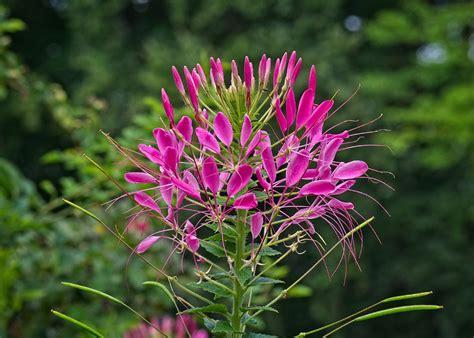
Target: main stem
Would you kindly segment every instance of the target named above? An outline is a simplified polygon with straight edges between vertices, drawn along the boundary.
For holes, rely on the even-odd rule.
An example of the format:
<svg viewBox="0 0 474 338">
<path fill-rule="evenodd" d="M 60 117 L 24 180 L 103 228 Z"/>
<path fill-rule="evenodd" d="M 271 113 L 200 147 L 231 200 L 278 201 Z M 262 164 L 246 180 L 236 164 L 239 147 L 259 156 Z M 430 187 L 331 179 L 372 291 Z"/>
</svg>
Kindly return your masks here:
<svg viewBox="0 0 474 338">
<path fill-rule="evenodd" d="M 233 331 L 233 338 L 242 337 L 242 333 L 243 327 L 241 324 L 242 313 L 241 309 L 243 301 L 244 295 L 245 290 L 240 283 L 238 276 L 234 276 L 234 282 L 233 287 L 234 293 L 233 300 L 232 321 L 231 323 Z M 246 235 L 245 226 L 245 217 L 239 219 L 237 223 L 237 231 L 235 259 L 235 273 L 238 274 L 243 266 L 244 262 L 245 244 Z"/>
</svg>

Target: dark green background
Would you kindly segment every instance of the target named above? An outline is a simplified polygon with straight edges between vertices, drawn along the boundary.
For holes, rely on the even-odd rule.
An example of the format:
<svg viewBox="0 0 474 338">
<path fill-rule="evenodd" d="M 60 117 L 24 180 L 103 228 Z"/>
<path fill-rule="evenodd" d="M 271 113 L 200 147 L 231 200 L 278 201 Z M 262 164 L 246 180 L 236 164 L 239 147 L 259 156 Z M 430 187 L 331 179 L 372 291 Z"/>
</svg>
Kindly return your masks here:
<svg viewBox="0 0 474 338">
<path fill-rule="evenodd" d="M 92 223 L 62 206 L 59 196 L 67 196 L 101 212 L 100 202 L 110 199 L 116 192 L 80 155 L 88 152 L 120 177 L 120 159 L 98 133 L 100 127 L 133 146 L 159 123 L 159 94 L 161 87 L 172 88 L 170 65 L 191 65 L 197 62 L 206 63 L 210 55 L 241 61 L 246 54 L 256 61 L 263 52 L 275 59 L 285 51 L 295 50 L 304 58 L 304 78 L 312 62 L 318 69 L 318 100 L 339 90 L 339 102 L 351 95 L 360 82 L 361 90 L 339 114 L 339 119 L 371 120 L 383 113 L 385 117 L 374 124 L 374 129 L 391 129 L 373 136 L 365 142 L 386 145 L 391 148 L 365 148 L 354 153 L 374 167 L 393 172 L 397 178 L 385 177 L 397 189 L 393 193 L 378 186 L 366 188 L 392 213 L 388 218 L 373 203 L 361 202 L 360 209 L 365 215 L 376 215 L 375 227 L 383 245 L 367 232 L 361 261 L 362 273 L 350 266 L 345 284 L 343 269 L 330 281 L 321 271 L 306 282 L 315 290 L 311 297 L 281 301 L 278 308 L 282 315 L 266 317 L 267 331 L 284 337 L 334 320 L 389 295 L 425 290 L 436 291 L 430 302 L 445 305 L 445 310 L 435 313 L 417 313 L 365 322 L 344 330 L 339 337 L 471 337 L 474 333 L 474 79 L 474 3 L 458 1 L 308 1 L 237 0 L 231 1 L 71 0 L 5 1 L 0 14 L 0 158 L 0 273 L 0 337 L 64 337 L 78 334 L 48 313 L 54 307 L 104 328 L 110 337 L 134 323 L 134 318 L 113 306 L 59 287 L 61 279 L 81 282 L 122 297 L 151 314 L 159 314 L 165 306 L 137 286 L 151 274 L 139 264 L 131 263 L 124 282 L 127 253 Z M 295 258 L 289 266 L 294 276 L 305 267 L 296 261 L 312 261 L 308 256 Z M 112 222 L 124 223 L 121 212 L 104 215 Z M 177 103 L 175 90 L 169 90 Z"/>
</svg>

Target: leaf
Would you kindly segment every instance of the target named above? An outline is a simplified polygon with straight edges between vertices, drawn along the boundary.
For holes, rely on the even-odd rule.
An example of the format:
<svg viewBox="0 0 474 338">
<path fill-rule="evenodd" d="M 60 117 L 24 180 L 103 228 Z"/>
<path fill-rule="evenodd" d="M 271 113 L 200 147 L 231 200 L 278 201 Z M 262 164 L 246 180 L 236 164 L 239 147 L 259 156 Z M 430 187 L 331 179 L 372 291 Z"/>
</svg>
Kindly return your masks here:
<svg viewBox="0 0 474 338">
<path fill-rule="evenodd" d="M 262 285 L 269 284 L 271 285 L 285 283 L 284 281 L 276 279 L 274 279 L 266 277 L 260 277 L 255 280 L 255 281 L 250 284 L 253 285 Z"/>
<path fill-rule="evenodd" d="M 311 296 L 312 292 L 312 289 L 307 286 L 303 285 L 297 285 L 289 290 L 287 294 L 288 297 L 293 298 L 301 298 Z"/>
<path fill-rule="evenodd" d="M 148 285 L 155 286 L 161 289 L 176 306 L 176 303 L 174 297 L 165 285 L 161 283 L 154 281 L 147 281 L 142 284 L 144 285 Z"/>
<path fill-rule="evenodd" d="M 210 304 L 210 305 L 199 307 L 192 308 L 181 312 L 178 314 L 182 314 L 209 313 L 215 313 L 227 315 L 228 314 L 227 307 L 223 304 Z"/>
<path fill-rule="evenodd" d="M 227 290 L 217 285 L 209 282 L 204 282 L 202 283 L 193 283 L 193 287 L 199 288 L 203 290 L 211 293 L 215 295 L 214 299 L 216 299 L 224 297 L 228 297 L 232 294 Z"/>
<path fill-rule="evenodd" d="M 280 313 L 275 308 L 268 306 L 252 306 L 250 307 L 244 307 L 243 310 L 248 311 L 267 311 L 276 313 Z"/>
<path fill-rule="evenodd" d="M 66 315 L 60 312 L 53 310 L 51 310 L 52 313 L 62 319 L 73 324 L 74 325 L 80 328 L 96 337 L 102 338 L 105 336 L 99 332 L 86 324 L 80 321 Z"/>
<path fill-rule="evenodd" d="M 278 338 L 277 336 L 264 334 L 259 333 L 255 333 L 249 332 L 250 333 L 245 333 L 243 336 L 243 338 Z"/>
<path fill-rule="evenodd" d="M 233 331 L 233 330 L 230 324 L 226 321 L 217 321 L 212 330 L 210 331 L 213 333 L 232 333 Z"/>
<path fill-rule="evenodd" d="M 263 328 L 264 327 L 264 323 L 260 318 L 256 317 L 252 317 L 247 313 L 245 313 L 242 317 L 242 322 L 244 325 L 248 325 L 259 328 Z"/>
<path fill-rule="evenodd" d="M 219 258 L 221 258 L 226 257 L 223 248 L 220 246 L 219 246 L 212 242 L 208 242 L 203 240 L 200 244 L 202 245 L 200 246 L 206 250 L 206 251 Z"/>
<path fill-rule="evenodd" d="M 276 256 L 281 255 L 281 252 L 270 247 L 266 246 L 267 247 L 263 247 L 259 254 L 261 256 Z"/>
<path fill-rule="evenodd" d="M 208 317 L 204 317 L 204 326 L 210 331 L 212 331 L 213 330 L 215 326 L 217 321 L 212 319 Z"/>
<path fill-rule="evenodd" d="M 372 319 L 393 314 L 407 312 L 417 311 L 438 310 L 443 308 L 443 306 L 433 305 L 411 305 L 407 306 L 403 306 L 386 309 L 377 311 L 358 317 L 353 320 L 356 321 L 363 321 Z"/>
<path fill-rule="evenodd" d="M 250 267 L 245 267 L 238 271 L 236 271 L 237 277 L 238 278 L 241 285 L 245 285 L 245 284 L 253 275 L 252 271 Z"/>
</svg>

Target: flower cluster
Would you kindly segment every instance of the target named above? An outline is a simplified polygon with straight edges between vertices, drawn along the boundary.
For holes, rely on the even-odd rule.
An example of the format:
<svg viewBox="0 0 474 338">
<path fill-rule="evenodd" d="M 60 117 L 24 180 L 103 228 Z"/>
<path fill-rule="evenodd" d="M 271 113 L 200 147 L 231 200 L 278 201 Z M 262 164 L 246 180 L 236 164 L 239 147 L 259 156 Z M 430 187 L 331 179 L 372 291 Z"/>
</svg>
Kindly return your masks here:
<svg viewBox="0 0 474 338">
<path fill-rule="evenodd" d="M 151 320 L 151 325 L 144 323 L 142 323 L 136 327 L 128 331 L 124 334 L 124 338 L 155 338 L 162 337 L 165 333 L 168 337 L 179 338 L 183 338 L 187 337 L 196 338 L 208 338 L 208 332 L 199 328 L 198 325 L 190 315 L 180 315 L 175 318 L 168 316 L 164 316 L 160 318 L 155 318 Z M 156 328 L 160 328 L 161 332 L 157 331 Z"/>
<path fill-rule="evenodd" d="M 148 185 L 133 192 L 135 201 L 147 212 L 158 218 L 166 225 L 165 229 L 148 236 L 138 246 L 136 251 L 141 254 L 160 239 L 170 239 L 178 247 L 196 253 L 200 247 L 200 228 L 214 224 L 220 229 L 229 226 L 238 215 L 243 215 L 253 240 L 260 239 L 260 243 L 276 240 L 284 232 L 291 232 L 297 229 L 312 237 L 317 233 L 313 222 L 317 219 L 330 225 L 340 238 L 353 228 L 359 215 L 355 212 L 353 203 L 344 200 L 343 194 L 353 190 L 358 179 L 367 178 L 368 165 L 360 160 L 345 162 L 337 161 L 337 154 L 353 145 L 350 130 L 332 133 L 325 123 L 336 112 L 333 99 L 316 101 L 316 70 L 314 64 L 310 69 L 307 87 L 299 97 L 295 94 L 294 87 L 302 66 L 302 60 L 293 52 L 289 57 L 285 54 L 274 63 L 263 54 L 258 67 L 258 77 L 254 75 L 253 65 L 246 56 L 241 79 L 235 60 L 231 62 L 230 85 L 226 81 L 221 60 L 211 58 L 208 77 L 199 63 L 190 70 L 184 66 L 184 78 L 174 66 L 172 72 L 176 86 L 184 102 L 194 113 L 193 118 L 186 116 L 176 119 L 174 109 L 166 92 L 162 89 L 162 102 L 170 126 L 166 128 L 156 128 L 153 133 L 156 144 L 139 144 L 138 150 L 149 162 L 132 159 L 138 170 L 124 174 L 128 183 Z M 188 219 L 181 216 L 188 211 L 191 215 Z"/>
</svg>

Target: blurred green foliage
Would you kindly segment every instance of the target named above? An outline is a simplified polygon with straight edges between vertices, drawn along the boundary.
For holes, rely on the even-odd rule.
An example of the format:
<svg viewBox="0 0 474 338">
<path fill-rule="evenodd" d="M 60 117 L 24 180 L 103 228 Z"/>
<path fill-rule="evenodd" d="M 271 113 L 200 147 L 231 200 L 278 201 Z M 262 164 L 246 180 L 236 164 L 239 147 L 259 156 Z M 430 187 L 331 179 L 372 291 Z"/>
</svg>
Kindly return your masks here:
<svg viewBox="0 0 474 338">
<path fill-rule="evenodd" d="M 381 247 L 373 236 L 366 235 L 360 273 L 351 266 L 344 286 L 344 272 L 338 272 L 330 282 L 322 271 L 307 282 L 316 290 L 311 297 L 283 301 L 278 308 L 282 316 L 268 315 L 265 319 L 272 333 L 287 336 L 337 319 L 362 306 L 389 295 L 428 288 L 437 292 L 435 302 L 446 305 L 444 311 L 431 315 L 416 314 L 369 322 L 347 329 L 340 337 L 399 337 L 402 326 L 404 337 L 457 337 L 473 335 L 474 273 L 471 267 L 474 256 L 473 158 L 474 150 L 474 3 L 459 1 L 297 1 L 282 0 L 188 1 L 183 0 L 163 1 L 115 0 L 101 1 L 10 1 L 0 8 L 0 156 L 10 161 L 0 161 L 0 334 L 15 337 L 72 336 L 76 333 L 49 314 L 51 306 L 112 332 L 130 325 L 134 318 L 119 309 L 61 288 L 58 281 L 71 280 L 92 286 L 128 300 L 152 314 L 161 310 L 160 301 L 145 299 L 137 285 L 150 273 L 140 264 L 132 264 L 126 273 L 127 251 L 92 223 L 64 208 L 59 197 L 64 195 L 96 211 L 113 224 L 124 225 L 127 203 L 105 214 L 100 204 L 117 195 L 117 189 L 81 155 L 85 152 L 119 179 L 126 164 L 98 130 L 102 128 L 130 147 L 149 136 L 149 131 L 160 124 L 159 89 L 173 87 L 169 66 L 207 62 L 209 54 L 240 61 L 246 54 L 256 59 L 263 52 L 274 58 L 286 50 L 297 50 L 306 63 L 318 65 L 318 99 L 338 91 L 339 104 L 361 84 L 363 89 L 338 113 L 341 119 L 372 120 L 382 112 L 385 116 L 372 127 L 392 129 L 367 138 L 367 143 L 387 144 L 393 152 L 371 147 L 359 151 L 373 167 L 395 172 L 395 194 L 376 186 L 371 191 L 391 213 L 391 218 L 384 216 L 373 204 L 364 202 L 364 214 L 377 216 L 376 229 L 383 242 Z M 124 274 L 135 281 L 127 287 Z M 292 263 L 292 272 L 305 267 Z"/>
</svg>

